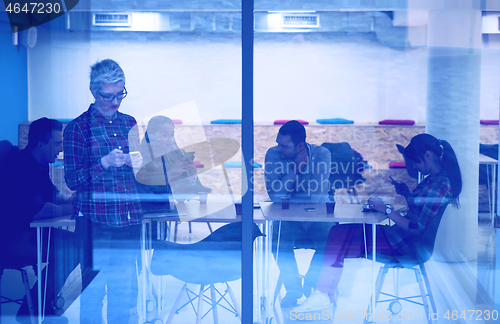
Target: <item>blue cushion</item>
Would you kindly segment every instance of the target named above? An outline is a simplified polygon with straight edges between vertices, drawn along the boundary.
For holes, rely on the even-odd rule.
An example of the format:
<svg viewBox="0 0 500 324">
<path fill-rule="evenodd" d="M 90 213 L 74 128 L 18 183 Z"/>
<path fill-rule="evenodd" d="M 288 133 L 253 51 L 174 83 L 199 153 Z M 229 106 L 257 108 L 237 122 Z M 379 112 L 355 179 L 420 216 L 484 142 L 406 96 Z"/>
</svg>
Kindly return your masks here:
<svg viewBox="0 0 500 324">
<path fill-rule="evenodd" d="M 241 119 L 219 119 L 211 121 L 211 124 L 240 124 L 242 123 Z"/>
<path fill-rule="evenodd" d="M 67 124 L 73 120 L 74 119 L 57 119 L 58 121 L 64 124 Z"/>
<path fill-rule="evenodd" d="M 328 119 L 319 119 L 318 118 L 317 123 L 322 124 L 354 124 L 354 121 L 341 118 L 332 118 Z"/>
<path fill-rule="evenodd" d="M 231 162 L 226 162 L 224 163 L 226 168 L 240 168 L 242 167 L 242 163 L 239 161 L 229 161 Z M 254 162 L 254 168 L 262 168 L 262 165 L 256 162 Z"/>
</svg>

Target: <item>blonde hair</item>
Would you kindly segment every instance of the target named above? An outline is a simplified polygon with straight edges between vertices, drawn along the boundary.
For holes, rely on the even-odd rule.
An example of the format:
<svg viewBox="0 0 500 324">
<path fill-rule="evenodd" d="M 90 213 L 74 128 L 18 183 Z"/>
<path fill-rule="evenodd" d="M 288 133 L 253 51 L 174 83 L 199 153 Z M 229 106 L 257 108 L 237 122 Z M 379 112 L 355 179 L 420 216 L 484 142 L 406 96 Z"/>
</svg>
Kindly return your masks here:
<svg viewBox="0 0 500 324">
<path fill-rule="evenodd" d="M 97 62 L 91 66 L 90 71 L 90 89 L 93 91 L 100 91 L 103 84 L 115 84 L 119 82 L 125 83 L 125 77 L 124 73 L 122 69 L 117 62 L 110 59 L 106 59 Z"/>
</svg>

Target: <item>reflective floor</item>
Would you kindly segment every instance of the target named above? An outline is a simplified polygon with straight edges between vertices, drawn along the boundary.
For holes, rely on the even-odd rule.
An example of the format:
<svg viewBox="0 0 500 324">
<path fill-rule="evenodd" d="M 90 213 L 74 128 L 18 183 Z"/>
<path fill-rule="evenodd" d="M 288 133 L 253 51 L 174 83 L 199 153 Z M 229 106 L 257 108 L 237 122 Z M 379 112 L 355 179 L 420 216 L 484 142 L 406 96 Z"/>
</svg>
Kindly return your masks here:
<svg viewBox="0 0 500 324">
<path fill-rule="evenodd" d="M 478 235 L 478 259 L 472 262 L 462 263 L 445 263 L 432 260 L 426 264 L 438 311 L 434 316 L 438 323 L 472 323 L 480 322 L 494 323 L 495 274 L 497 231 L 492 226 L 488 213 L 480 213 Z M 277 305 L 278 320 L 282 323 L 292 323 L 308 319 L 310 323 L 328 323 L 332 321 L 350 323 L 363 323 L 371 293 L 371 262 L 363 259 L 346 260 L 343 278 L 339 286 L 337 296 L 337 307 L 331 312 L 322 312 L 314 318 L 306 318 Z M 124 273 L 120 272 L 101 271 L 84 292 L 82 296 L 76 297 L 76 291 L 66 288 L 63 293 L 69 306 L 62 317 L 51 319 L 53 323 L 108 323 L 115 322 L 113 314 L 123 313 L 124 308 L 114 309 L 108 305 L 107 295 L 100 301 L 84 307 L 82 301 L 97 295 L 94 288 L 103 285 L 103 282 L 113 280 L 118 284 L 125 282 Z M 184 283 L 170 276 L 153 278 L 155 286 L 154 297 L 163 296 L 163 308 L 159 314 L 153 303 L 146 305 L 145 312 L 140 298 L 152 295 L 143 295 L 145 290 L 140 289 L 137 309 L 129 310 L 130 319 L 129 323 L 162 323 L 152 321 L 159 318 L 165 323 L 169 313 Z M 375 323 L 427 323 L 423 306 L 403 302 L 399 315 L 390 315 L 387 302 L 376 307 Z M 203 223 L 192 223 L 192 233 L 189 233 L 187 222 L 179 225 L 177 241 L 181 243 L 194 243 L 209 235 L 208 227 Z M 2 279 L 2 294 L 11 298 L 22 297 L 23 293 L 20 276 L 17 272 L 6 270 Z M 419 291 L 413 272 L 401 270 L 399 274 L 399 294 L 417 295 Z M 193 305 L 188 305 L 180 310 L 173 318 L 171 323 L 196 323 L 196 316 L 194 310 L 198 305 L 196 300 Z M 11 304 L 2 304 L 2 324 L 17 323 L 15 316 L 18 306 Z M 313 250 L 296 250 L 296 257 L 299 263 L 301 273 L 306 273 Z M 229 311 L 219 307 L 218 312 L 218 322 L 224 324 L 239 323 L 239 318 Z M 120 251 L 97 250 L 95 256 L 95 264 L 98 269 L 110 253 L 119 253 L 127 259 L 127 251 L 121 248 Z M 388 272 L 383 291 L 394 293 L 394 277 L 392 271 Z M 240 300 L 240 280 L 229 282 L 236 299 Z M 255 305 L 255 321 L 266 322 L 265 314 Z M 270 284 L 275 281 L 278 274 L 271 261 Z M 208 313 L 202 323 L 214 323 L 214 318 L 212 313 Z M 223 284 L 215 284 L 216 288 L 223 293 L 226 289 Z M 199 285 L 187 285 L 193 292 L 198 292 Z M 255 284 L 261 284 L 263 278 L 255 278 Z M 180 306 L 188 301 L 184 294 Z M 68 281 L 78 282 L 79 278 L 75 276 Z M 30 280 L 34 282 L 33 272 L 30 270 Z M 273 310 L 268 308 L 268 314 L 272 316 Z M 205 296 L 210 297 L 210 291 L 206 291 Z M 214 230 L 220 225 L 212 224 Z M 204 313 L 209 308 L 204 305 Z M 94 314 L 100 314 L 97 320 Z M 279 323 L 274 318 L 272 323 Z M 142 274 L 139 280 L 141 286 Z M 76 286 L 68 284 L 69 288 Z M 497 305 L 499 298 L 497 290 Z M 225 296 L 230 301 L 231 297 Z"/>
</svg>

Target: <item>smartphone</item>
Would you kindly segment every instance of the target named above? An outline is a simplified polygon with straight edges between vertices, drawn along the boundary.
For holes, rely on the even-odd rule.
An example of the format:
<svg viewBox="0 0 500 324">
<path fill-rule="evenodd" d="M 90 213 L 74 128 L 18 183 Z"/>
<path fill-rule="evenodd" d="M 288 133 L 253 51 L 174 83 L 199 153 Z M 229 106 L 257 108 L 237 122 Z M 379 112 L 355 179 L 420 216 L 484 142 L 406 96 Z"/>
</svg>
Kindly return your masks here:
<svg viewBox="0 0 500 324">
<path fill-rule="evenodd" d="M 316 208 L 305 208 L 304 207 L 305 211 L 310 212 L 316 212 L 317 211 Z"/>
<path fill-rule="evenodd" d="M 394 185 L 398 185 L 400 183 L 398 182 L 391 177 L 390 175 L 389 178 L 392 184 Z"/>
<path fill-rule="evenodd" d="M 141 154 L 140 153 L 139 151 L 133 151 L 135 152 L 131 152 L 128 154 L 132 157 L 137 157 Z"/>
</svg>

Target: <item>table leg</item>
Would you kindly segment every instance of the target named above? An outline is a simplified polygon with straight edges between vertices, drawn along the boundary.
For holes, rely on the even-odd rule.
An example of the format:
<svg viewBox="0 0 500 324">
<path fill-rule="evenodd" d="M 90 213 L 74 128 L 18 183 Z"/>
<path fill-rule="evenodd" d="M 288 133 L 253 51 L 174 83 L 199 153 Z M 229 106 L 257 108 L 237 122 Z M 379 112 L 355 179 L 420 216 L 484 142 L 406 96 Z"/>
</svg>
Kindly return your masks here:
<svg viewBox="0 0 500 324">
<path fill-rule="evenodd" d="M 45 310 L 45 306 L 47 298 L 47 283 L 49 267 L 50 266 L 49 261 L 50 246 L 51 236 L 51 231 L 52 227 L 48 227 L 48 240 L 47 249 L 46 260 L 46 264 L 45 269 L 46 267 L 46 273 L 44 281 L 45 281 L 43 297 L 42 312 L 42 321 L 44 320 Z"/>
<path fill-rule="evenodd" d="M 490 189 L 492 193 L 492 224 L 494 228 L 495 226 L 495 221 L 497 213 L 495 211 L 496 199 L 496 195 L 497 189 L 496 184 L 497 168 L 497 164 L 493 164 L 492 169 L 492 188 Z"/>
<path fill-rule="evenodd" d="M 43 248 L 43 228 L 37 227 L 37 284 L 38 306 L 38 323 L 41 324 L 44 319 L 46 297 L 48 272 L 49 264 L 50 240 L 51 231 L 51 227 L 49 227 L 48 232 L 48 240 L 46 260 L 46 275 L 44 280 L 42 273 L 42 266 L 43 260 L 42 256 Z M 45 281 L 43 304 L 42 307 L 42 281 Z"/>
<path fill-rule="evenodd" d="M 41 274 L 42 264 L 41 266 L 42 260 L 42 229 L 41 227 L 37 227 L 37 277 L 38 275 L 37 282 L 38 287 L 37 285 L 38 292 L 37 290 L 38 298 L 38 317 L 37 315 L 38 320 L 38 324 L 42 324 L 42 311 L 41 313 L 42 307 L 41 295 L 42 285 L 42 281 Z"/>
<path fill-rule="evenodd" d="M 146 306 L 147 294 L 149 297 L 149 292 L 147 282 L 148 281 L 146 277 L 148 275 L 146 271 L 146 263 L 148 259 L 147 250 L 146 224 L 143 222 L 141 226 L 141 272 L 138 277 L 142 275 L 142 281 L 141 279 L 142 287 L 141 302 L 141 307 L 143 315 L 143 320 L 146 321 L 147 319 L 147 311 Z M 137 278 L 137 279 L 139 283 L 139 278 Z"/>
<path fill-rule="evenodd" d="M 372 292 L 371 307 L 372 321 L 374 317 L 375 307 L 375 293 L 376 291 L 375 286 L 376 278 L 375 273 L 376 253 L 376 225 L 374 222 L 372 225 Z"/>
<path fill-rule="evenodd" d="M 491 165 L 487 164 L 489 165 L 486 165 L 486 170 L 488 193 L 488 203 L 490 215 L 491 216 L 492 216 L 494 220 L 494 214 L 492 206 L 492 199 L 493 201 L 492 192 L 492 180 L 490 180 L 491 173 L 492 173 L 490 169 Z"/>
</svg>

